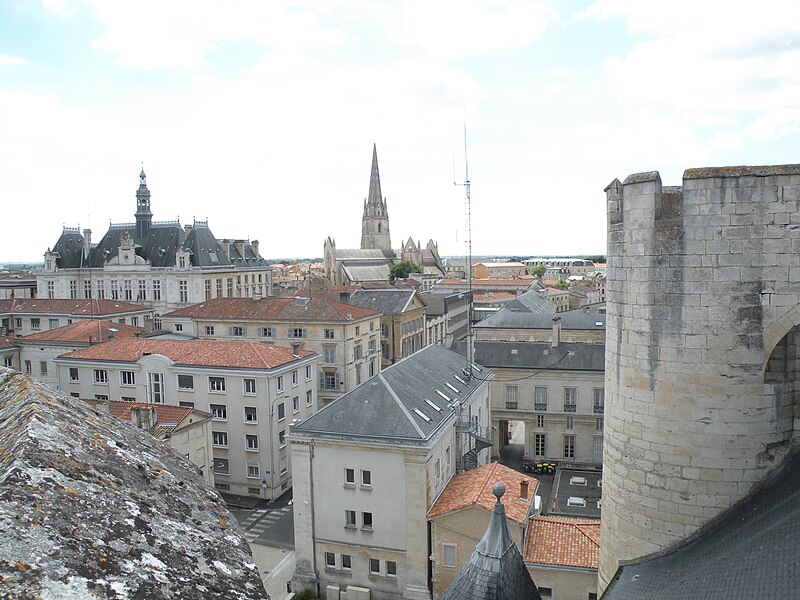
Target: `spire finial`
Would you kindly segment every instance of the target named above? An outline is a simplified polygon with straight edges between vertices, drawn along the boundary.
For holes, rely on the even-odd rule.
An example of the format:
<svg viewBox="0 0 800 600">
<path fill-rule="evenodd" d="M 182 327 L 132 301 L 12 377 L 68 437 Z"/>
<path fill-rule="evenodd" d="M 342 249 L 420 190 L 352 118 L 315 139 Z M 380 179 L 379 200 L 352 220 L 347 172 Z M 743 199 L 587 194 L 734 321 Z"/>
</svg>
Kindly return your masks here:
<svg viewBox="0 0 800 600">
<path fill-rule="evenodd" d="M 498 504 L 501 502 L 501 498 L 505 493 L 506 489 L 504 484 L 501 482 L 496 482 L 492 487 L 492 493 L 496 496 Z"/>
</svg>

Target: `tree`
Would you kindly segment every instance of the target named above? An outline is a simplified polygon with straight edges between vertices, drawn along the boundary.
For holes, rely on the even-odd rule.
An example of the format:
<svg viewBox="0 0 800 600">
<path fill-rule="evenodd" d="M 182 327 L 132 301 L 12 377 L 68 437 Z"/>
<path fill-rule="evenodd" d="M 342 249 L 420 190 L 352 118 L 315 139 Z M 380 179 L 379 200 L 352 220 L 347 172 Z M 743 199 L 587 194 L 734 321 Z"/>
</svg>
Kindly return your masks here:
<svg viewBox="0 0 800 600">
<path fill-rule="evenodd" d="M 415 262 L 408 260 L 403 260 L 391 266 L 389 272 L 390 280 L 394 281 L 399 278 L 403 279 L 407 278 L 410 273 L 422 273 L 421 269 Z"/>
<path fill-rule="evenodd" d="M 544 265 L 539 265 L 531 268 L 531 270 L 530 274 L 536 277 L 541 277 L 545 273 L 547 269 Z"/>
<path fill-rule="evenodd" d="M 569 283 L 563 279 L 559 279 L 555 284 L 553 284 L 555 288 L 562 289 L 566 289 L 569 287 Z"/>
</svg>

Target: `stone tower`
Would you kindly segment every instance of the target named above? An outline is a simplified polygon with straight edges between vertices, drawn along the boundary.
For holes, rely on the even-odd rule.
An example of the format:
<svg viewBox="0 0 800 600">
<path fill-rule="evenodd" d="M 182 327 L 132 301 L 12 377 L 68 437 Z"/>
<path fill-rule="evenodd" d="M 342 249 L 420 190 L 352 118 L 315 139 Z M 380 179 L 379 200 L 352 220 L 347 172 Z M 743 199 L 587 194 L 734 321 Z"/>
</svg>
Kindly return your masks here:
<svg viewBox="0 0 800 600">
<path fill-rule="evenodd" d="M 632 175 L 622 183 L 615 179 L 606 189 L 608 209 L 608 279 L 605 432 L 600 590 L 605 589 L 621 562 L 664 551 L 687 538 L 739 500 L 779 462 L 798 438 L 800 386 L 800 165 L 779 166 L 689 169 L 683 174 L 683 187 L 663 187 L 657 171 Z"/>
<path fill-rule="evenodd" d="M 140 184 L 136 194 L 137 204 L 137 209 L 135 214 L 136 224 L 136 240 L 144 238 L 149 230 L 152 219 L 152 213 L 150 209 L 150 193 L 146 183 L 146 176 L 143 167 L 140 174 Z"/>
<path fill-rule="evenodd" d="M 364 210 L 362 220 L 362 228 L 361 249 L 372 249 L 391 250 L 391 245 L 388 213 L 385 199 L 381 193 L 376 147 L 374 143 L 368 198 L 364 201 Z"/>
</svg>

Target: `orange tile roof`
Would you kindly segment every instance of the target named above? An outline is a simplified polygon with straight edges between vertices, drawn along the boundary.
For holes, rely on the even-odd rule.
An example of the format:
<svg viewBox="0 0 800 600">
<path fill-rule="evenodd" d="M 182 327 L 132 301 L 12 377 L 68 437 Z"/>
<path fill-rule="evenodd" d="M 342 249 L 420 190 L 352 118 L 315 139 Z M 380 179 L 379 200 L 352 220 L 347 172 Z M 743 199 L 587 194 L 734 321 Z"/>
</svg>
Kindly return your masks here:
<svg viewBox="0 0 800 600">
<path fill-rule="evenodd" d="M 522 278 L 520 275 L 520 278 L 514 279 L 479 279 L 473 278 L 472 283 L 473 287 L 478 286 L 495 286 L 500 285 L 504 286 L 525 287 L 529 287 L 532 278 Z M 467 284 L 463 279 L 443 279 L 439 284 L 448 285 Z"/>
<path fill-rule="evenodd" d="M 290 322 L 307 321 L 347 321 L 375 316 L 379 313 L 326 298 L 313 296 L 306 305 L 299 305 L 293 298 L 266 297 L 261 299 L 241 298 L 218 298 L 167 313 L 164 317 L 183 317 L 213 319 L 234 319 L 279 320 Z"/>
<path fill-rule="evenodd" d="M 110 415 L 123 420 L 131 420 L 131 412 L 133 408 L 155 408 L 156 412 L 156 420 L 159 425 L 177 425 L 195 409 L 192 407 L 188 407 L 160 404 L 156 404 L 140 402 L 130 402 L 114 400 L 104 401 L 108 403 Z M 93 406 L 97 406 L 99 400 L 93 399 L 82 399 Z"/>
<path fill-rule="evenodd" d="M 496 500 L 491 488 L 495 483 L 502 482 L 506 487 L 506 493 L 501 499 L 505 509 L 507 518 L 524 526 L 532 499 L 538 487 L 538 480 L 495 462 L 455 475 L 429 511 L 428 517 L 433 518 L 472 506 L 483 508 L 488 511 L 492 511 Z M 528 482 L 527 500 L 520 497 L 520 484 L 523 480 Z"/>
<path fill-rule="evenodd" d="M 473 302 L 500 302 L 504 301 L 507 302 L 519 297 L 512 292 L 491 292 L 489 293 L 473 293 Z"/>
<path fill-rule="evenodd" d="M 100 316 L 140 311 L 149 312 L 153 310 L 148 307 L 105 299 L 82 300 L 74 299 L 21 299 L 15 298 L 0 300 L 0 313 L 42 313 L 65 314 L 76 316 Z"/>
<path fill-rule="evenodd" d="M 16 346 L 16 338 L 7 336 L 0 336 L 0 349 L 7 348 L 11 348 Z"/>
<path fill-rule="evenodd" d="M 84 320 L 69 325 L 25 336 L 22 340 L 35 340 L 69 342 L 83 342 L 87 343 L 108 341 L 113 338 L 124 338 L 140 336 L 145 332 L 143 328 L 101 320 Z"/>
<path fill-rule="evenodd" d="M 600 529 L 600 520 L 550 516 L 539 516 L 530 518 L 525 540 L 523 558 L 526 563 L 532 563 L 597 569 L 599 561 Z"/>
<path fill-rule="evenodd" d="M 161 354 L 182 365 L 263 369 L 271 369 L 288 364 L 298 359 L 292 353 L 291 348 L 256 342 L 160 339 L 156 338 L 125 338 L 92 346 L 62 355 L 58 358 L 69 359 L 93 360 L 135 363 L 147 354 Z M 302 349 L 298 357 L 305 358 L 315 353 Z"/>
</svg>

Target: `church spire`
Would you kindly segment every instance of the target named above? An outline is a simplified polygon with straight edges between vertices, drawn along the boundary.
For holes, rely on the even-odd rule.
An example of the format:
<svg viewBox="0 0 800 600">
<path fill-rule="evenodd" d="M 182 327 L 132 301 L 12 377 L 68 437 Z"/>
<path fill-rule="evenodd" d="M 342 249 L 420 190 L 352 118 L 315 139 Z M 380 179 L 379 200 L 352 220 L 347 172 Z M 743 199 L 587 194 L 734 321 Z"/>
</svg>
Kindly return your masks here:
<svg viewBox="0 0 800 600">
<path fill-rule="evenodd" d="M 368 197 L 365 201 L 362 222 L 362 236 L 361 249 L 376 249 L 391 250 L 388 213 L 386 199 L 382 197 L 377 156 L 376 144 L 373 144 L 373 152 Z"/>
<path fill-rule="evenodd" d="M 136 226 L 136 240 L 141 239 L 145 237 L 149 230 L 152 219 L 152 213 L 150 210 L 150 193 L 146 183 L 146 176 L 142 165 L 142 169 L 139 176 L 140 184 L 136 193 L 137 205 L 137 209 L 135 214 Z"/>
</svg>

